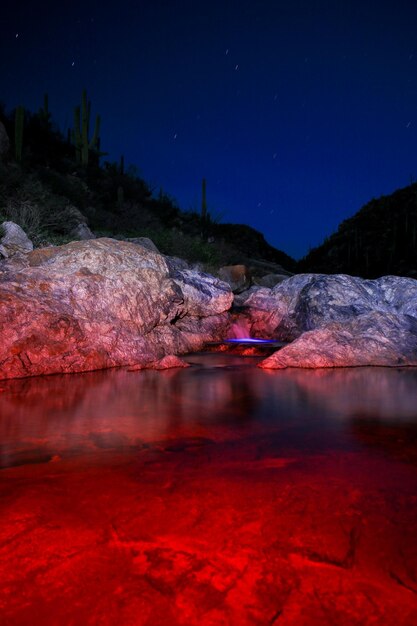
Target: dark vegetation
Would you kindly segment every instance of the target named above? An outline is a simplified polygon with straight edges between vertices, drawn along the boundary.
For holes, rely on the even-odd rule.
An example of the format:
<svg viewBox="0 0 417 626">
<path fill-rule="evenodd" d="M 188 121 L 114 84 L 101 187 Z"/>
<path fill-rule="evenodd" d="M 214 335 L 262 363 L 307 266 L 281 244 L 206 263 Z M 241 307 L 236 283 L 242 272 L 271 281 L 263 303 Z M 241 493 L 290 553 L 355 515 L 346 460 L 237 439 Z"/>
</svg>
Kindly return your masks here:
<svg viewBox="0 0 417 626">
<path fill-rule="evenodd" d="M 181 257 L 191 262 L 201 262 L 210 266 L 240 263 L 251 257 L 277 263 L 289 270 L 295 270 L 295 261 L 266 242 L 262 234 L 246 225 L 221 224 L 214 219 L 207 206 L 205 179 L 203 183 L 201 211 L 182 211 L 172 197 L 163 190 L 156 190 L 140 177 L 134 166 L 125 167 L 124 158 L 117 162 L 105 161 L 106 154 L 101 151 L 100 116 L 92 125 L 91 106 L 84 91 L 80 105 L 75 107 L 73 128 L 65 136 L 54 123 L 49 110 L 47 95 L 39 112 L 32 113 L 19 106 L 9 113 L 0 105 L 0 120 L 5 126 L 11 145 L 6 159 L 0 165 L 0 221 L 11 220 L 21 225 L 36 245 L 61 244 L 74 238 L 73 229 L 81 223 L 87 224 L 96 235 L 124 238 L 149 236 L 163 253 Z"/>
<path fill-rule="evenodd" d="M 75 106 L 73 127 L 65 136 L 54 123 L 49 108 L 47 95 L 39 112 L 31 113 L 20 106 L 8 113 L 0 104 L 0 118 L 10 139 L 10 151 L 0 166 L 0 221 L 11 220 L 21 225 L 36 245 L 64 243 L 74 238 L 74 228 L 84 223 L 98 236 L 122 238 L 150 237 L 161 252 L 214 267 L 227 264 L 248 263 L 255 259 L 278 264 L 290 271 L 307 272 L 344 273 L 370 278 L 391 274 L 417 277 L 417 182 L 388 195 L 371 201 L 355 215 L 342 223 L 338 230 L 297 264 L 292 258 L 268 244 L 261 233 L 246 225 L 220 223 L 208 209 L 206 180 L 202 181 L 201 209 L 182 211 L 175 200 L 162 189 L 156 189 L 140 177 L 134 166 L 125 167 L 123 155 L 118 162 L 105 161 L 106 153 L 101 151 L 100 116 L 96 115 L 92 124 L 91 105 L 83 91 L 80 105 Z"/>
<path fill-rule="evenodd" d="M 399 275 L 417 278 L 417 182 L 388 195 L 371 201 L 352 217 L 342 222 L 336 233 L 327 238 L 323 244 L 309 252 L 307 256 L 298 263 L 298 270 L 305 272 L 344 273 L 369 278 L 374 278 L 384 275 Z"/>
</svg>

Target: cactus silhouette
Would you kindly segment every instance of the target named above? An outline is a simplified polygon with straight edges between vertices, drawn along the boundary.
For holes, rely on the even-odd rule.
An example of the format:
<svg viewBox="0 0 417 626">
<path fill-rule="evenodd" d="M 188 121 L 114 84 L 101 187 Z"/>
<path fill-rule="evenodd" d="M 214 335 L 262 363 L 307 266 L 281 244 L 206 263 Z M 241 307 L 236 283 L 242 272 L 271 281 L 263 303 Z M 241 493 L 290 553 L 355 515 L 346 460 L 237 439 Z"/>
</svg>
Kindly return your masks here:
<svg viewBox="0 0 417 626">
<path fill-rule="evenodd" d="M 203 223 L 205 223 L 207 219 L 207 211 L 206 190 L 206 180 L 204 177 L 202 180 L 202 197 L 201 214 L 201 218 Z"/>
<path fill-rule="evenodd" d="M 24 106 L 17 106 L 15 113 L 15 158 L 18 163 L 21 163 L 22 159 L 23 136 L 24 122 Z"/>
<path fill-rule="evenodd" d="M 75 107 L 74 112 L 74 118 L 73 141 L 75 146 L 77 162 L 87 166 L 89 162 L 90 151 L 98 149 L 99 145 L 100 119 L 99 115 L 96 116 L 94 132 L 92 138 L 89 139 L 90 114 L 91 110 L 91 102 L 87 101 L 87 95 L 86 90 L 83 90 L 82 95 L 81 107 L 79 106 Z"/>
<path fill-rule="evenodd" d="M 43 107 L 40 108 L 38 114 L 40 119 L 41 119 L 45 126 L 49 126 L 51 118 L 51 115 L 49 111 L 49 100 L 48 95 L 46 92 L 44 95 L 44 102 Z"/>
</svg>

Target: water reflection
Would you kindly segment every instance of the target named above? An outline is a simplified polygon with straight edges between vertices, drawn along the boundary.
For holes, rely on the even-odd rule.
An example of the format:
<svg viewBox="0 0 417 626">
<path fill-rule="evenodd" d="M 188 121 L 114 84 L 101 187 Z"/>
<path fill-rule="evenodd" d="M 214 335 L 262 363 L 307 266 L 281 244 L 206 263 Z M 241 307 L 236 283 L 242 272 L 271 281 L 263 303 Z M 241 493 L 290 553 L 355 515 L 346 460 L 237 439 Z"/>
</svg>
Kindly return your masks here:
<svg viewBox="0 0 417 626">
<path fill-rule="evenodd" d="M 300 449 L 307 445 L 316 449 L 322 446 L 337 448 L 353 446 L 358 443 L 383 444 L 384 435 L 392 437 L 392 430 L 403 428 L 401 437 L 413 438 L 417 421 L 417 369 L 361 368 L 338 370 L 295 370 L 273 371 L 256 368 L 257 358 L 245 358 L 221 354 L 205 354 L 188 356 L 191 368 L 164 372 L 112 370 L 79 375 L 42 377 L 0 382 L 0 463 L 4 466 L 47 460 L 57 455 L 90 453 L 112 448 L 121 450 L 181 438 L 203 438 L 217 441 L 245 437 L 268 437 L 274 446 L 284 445 Z M 371 423 L 387 425 L 376 437 L 362 436 Z"/>
</svg>

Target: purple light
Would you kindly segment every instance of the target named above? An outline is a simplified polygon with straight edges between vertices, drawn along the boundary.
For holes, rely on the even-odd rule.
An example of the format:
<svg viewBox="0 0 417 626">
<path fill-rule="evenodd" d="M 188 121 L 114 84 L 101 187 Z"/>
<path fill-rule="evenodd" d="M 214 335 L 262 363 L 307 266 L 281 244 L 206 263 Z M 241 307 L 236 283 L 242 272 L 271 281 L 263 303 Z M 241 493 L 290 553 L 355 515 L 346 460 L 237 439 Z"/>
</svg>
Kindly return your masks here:
<svg viewBox="0 0 417 626">
<path fill-rule="evenodd" d="M 272 343 L 276 343 L 276 341 L 272 340 L 263 339 L 249 338 L 230 338 L 232 339 L 227 339 L 222 343 Z"/>
</svg>

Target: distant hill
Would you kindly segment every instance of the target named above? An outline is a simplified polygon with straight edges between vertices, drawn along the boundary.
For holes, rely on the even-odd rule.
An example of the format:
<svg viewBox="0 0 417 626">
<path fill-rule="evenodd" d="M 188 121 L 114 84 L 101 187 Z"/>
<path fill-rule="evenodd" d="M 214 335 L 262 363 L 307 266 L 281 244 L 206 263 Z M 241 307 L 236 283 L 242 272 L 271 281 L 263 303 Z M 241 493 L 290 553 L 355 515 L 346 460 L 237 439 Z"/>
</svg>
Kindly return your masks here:
<svg viewBox="0 0 417 626">
<path fill-rule="evenodd" d="M 260 259 L 280 265 L 287 270 L 295 273 L 297 264 L 296 261 L 284 252 L 273 247 L 266 241 L 264 235 L 250 226 L 244 224 L 219 223 L 211 225 L 211 232 L 215 239 L 221 239 L 227 242 L 230 242 L 235 250 L 235 258 L 231 257 L 229 261 L 238 263 L 242 261 L 242 257 Z"/>
<path fill-rule="evenodd" d="M 352 217 L 341 223 L 337 231 L 325 240 L 323 244 L 311 250 L 298 264 L 297 270 L 301 272 L 344 273 L 369 278 L 375 278 L 382 275 L 395 275 L 408 276 L 417 278 L 417 182 L 390 194 L 369 202 Z"/>
</svg>

